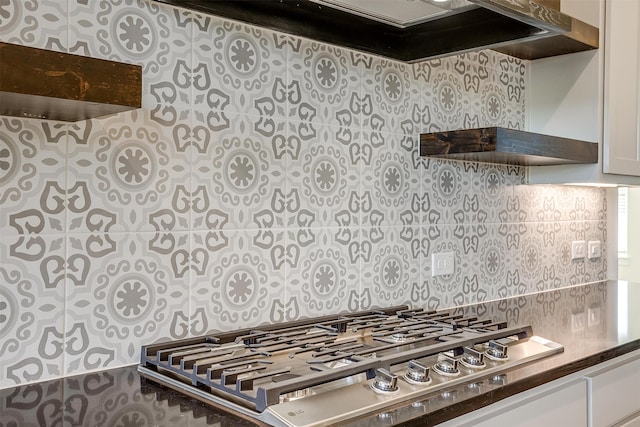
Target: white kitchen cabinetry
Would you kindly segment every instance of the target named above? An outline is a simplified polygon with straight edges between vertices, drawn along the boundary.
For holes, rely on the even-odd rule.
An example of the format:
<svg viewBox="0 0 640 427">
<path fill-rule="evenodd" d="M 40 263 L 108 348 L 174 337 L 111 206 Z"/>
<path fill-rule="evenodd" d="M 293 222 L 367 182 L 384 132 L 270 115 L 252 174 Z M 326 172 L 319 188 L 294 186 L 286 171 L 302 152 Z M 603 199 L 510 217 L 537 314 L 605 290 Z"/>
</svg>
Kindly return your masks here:
<svg viewBox="0 0 640 427">
<path fill-rule="evenodd" d="M 594 427 L 603 426 L 611 426 L 640 411 L 640 355 L 634 360 L 626 361 L 618 365 L 611 366 L 587 376 L 588 380 L 591 384 L 591 413 Z M 636 424 L 640 421 L 636 419 Z"/>
<path fill-rule="evenodd" d="M 603 171 L 607 173 L 640 176 L 640 110 L 639 106 L 640 86 L 640 2 L 636 0 L 610 0 L 606 3 L 605 40 L 605 74 Z"/>
<path fill-rule="evenodd" d="M 466 416 L 455 419 L 440 426 L 444 427 L 484 427 L 507 426 L 529 427 L 552 426 L 559 426 L 570 427 L 587 425 L 587 382 L 583 379 L 564 384 L 547 386 L 542 386 L 507 399 L 502 403 L 494 405 Z"/>
<path fill-rule="evenodd" d="M 520 427 L 547 426 L 580 427 L 640 427 L 640 351 L 636 351 L 603 363 L 508 398 L 494 404 L 441 424 L 440 427 L 488 427 L 512 425 Z"/>
<path fill-rule="evenodd" d="M 530 76 L 527 95 L 529 115 L 527 119 L 527 130 L 541 133 L 596 142 L 600 143 L 600 160 L 598 164 L 530 167 L 530 183 L 590 183 L 640 185 L 640 61 L 640 0 L 580 0 L 561 4 L 563 11 L 600 28 L 600 49 L 530 62 Z"/>
</svg>

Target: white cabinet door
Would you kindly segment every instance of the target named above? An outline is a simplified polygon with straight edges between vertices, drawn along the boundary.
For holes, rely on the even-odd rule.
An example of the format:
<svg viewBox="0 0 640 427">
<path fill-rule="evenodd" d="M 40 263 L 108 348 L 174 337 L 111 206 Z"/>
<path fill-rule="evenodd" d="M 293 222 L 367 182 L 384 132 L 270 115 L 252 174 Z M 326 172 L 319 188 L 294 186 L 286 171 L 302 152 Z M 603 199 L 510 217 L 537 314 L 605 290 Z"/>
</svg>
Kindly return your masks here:
<svg viewBox="0 0 640 427">
<path fill-rule="evenodd" d="M 571 427 L 586 427 L 588 410 L 587 405 L 587 384 L 585 380 L 579 380 L 565 384 L 549 387 L 542 386 L 520 394 L 477 411 L 442 424 L 442 427 L 490 427 L 503 426 L 536 427 L 556 426 Z"/>
<path fill-rule="evenodd" d="M 591 380 L 592 422 L 592 427 L 603 427 L 612 425 L 639 411 L 640 411 L 640 358 L 619 366 L 615 366 L 588 376 Z"/>
<path fill-rule="evenodd" d="M 603 173 L 640 176 L 640 59 L 640 0 L 608 0 L 606 4 L 605 23 L 604 121 Z"/>
</svg>

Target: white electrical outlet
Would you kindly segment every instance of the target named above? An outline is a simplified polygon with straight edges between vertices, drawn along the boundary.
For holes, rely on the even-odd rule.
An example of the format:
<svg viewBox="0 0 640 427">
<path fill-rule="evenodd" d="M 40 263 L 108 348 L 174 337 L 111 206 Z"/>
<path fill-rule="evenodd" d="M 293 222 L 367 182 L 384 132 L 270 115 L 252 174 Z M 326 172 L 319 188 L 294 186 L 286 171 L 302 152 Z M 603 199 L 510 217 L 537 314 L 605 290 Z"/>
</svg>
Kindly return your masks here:
<svg viewBox="0 0 640 427">
<path fill-rule="evenodd" d="M 584 259 L 586 255 L 587 246 L 585 241 L 574 241 L 572 242 L 571 251 L 571 258 L 572 260 L 579 259 Z"/>
<path fill-rule="evenodd" d="M 588 259 L 597 259 L 601 257 L 601 242 L 599 241 L 589 241 L 587 251 L 588 249 L 587 255 Z"/>
<path fill-rule="evenodd" d="M 454 252 L 442 252 L 440 253 L 432 253 L 432 263 L 431 267 L 432 272 L 432 276 L 451 275 L 454 271 Z"/>
</svg>

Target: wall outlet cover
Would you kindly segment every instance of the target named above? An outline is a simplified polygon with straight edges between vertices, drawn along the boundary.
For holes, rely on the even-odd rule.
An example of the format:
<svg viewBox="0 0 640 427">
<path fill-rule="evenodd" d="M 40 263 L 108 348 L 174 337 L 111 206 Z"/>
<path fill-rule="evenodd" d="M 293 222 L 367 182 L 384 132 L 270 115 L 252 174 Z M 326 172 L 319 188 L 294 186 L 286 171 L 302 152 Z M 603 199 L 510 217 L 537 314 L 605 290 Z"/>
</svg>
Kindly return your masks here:
<svg viewBox="0 0 640 427">
<path fill-rule="evenodd" d="M 432 263 L 431 268 L 432 272 L 432 276 L 450 275 L 454 273 L 454 252 L 442 252 L 440 253 L 432 253 Z"/>
<path fill-rule="evenodd" d="M 574 241 L 572 242 L 571 251 L 571 259 L 574 260 L 579 259 L 583 259 L 586 257 L 586 253 L 587 251 L 586 246 L 587 246 L 585 241 Z"/>
</svg>

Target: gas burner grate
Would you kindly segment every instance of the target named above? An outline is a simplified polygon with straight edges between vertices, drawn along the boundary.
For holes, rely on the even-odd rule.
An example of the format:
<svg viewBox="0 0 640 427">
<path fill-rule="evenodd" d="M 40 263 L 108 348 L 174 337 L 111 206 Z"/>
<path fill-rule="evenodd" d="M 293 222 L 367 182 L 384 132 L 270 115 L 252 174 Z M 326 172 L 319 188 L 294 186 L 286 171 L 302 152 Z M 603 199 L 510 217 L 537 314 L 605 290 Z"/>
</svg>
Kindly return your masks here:
<svg viewBox="0 0 640 427">
<path fill-rule="evenodd" d="M 279 327 L 275 326 L 184 340 L 171 343 L 149 345 L 142 348 L 141 372 L 157 379 L 165 375 L 189 387 L 229 400 L 259 412 L 280 402 L 282 396 L 332 382 L 360 376 L 366 380 L 373 379 L 380 370 L 388 370 L 397 365 L 447 352 L 455 356 L 463 355 L 464 349 L 494 340 L 526 338 L 532 335 L 530 327 L 507 328 L 505 322 L 494 322 L 447 312 L 432 312 L 401 307 L 382 311 L 365 312 L 305 321 Z"/>
</svg>

